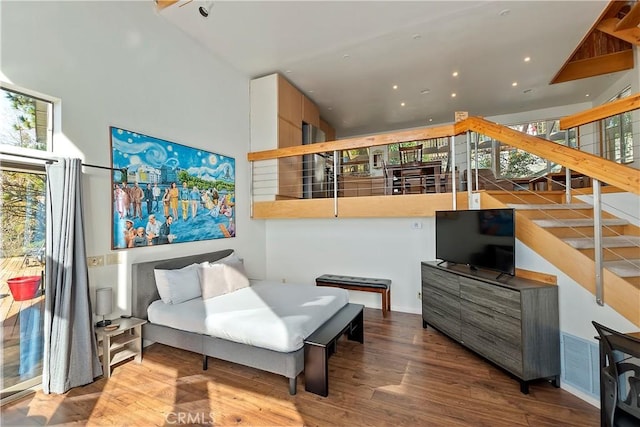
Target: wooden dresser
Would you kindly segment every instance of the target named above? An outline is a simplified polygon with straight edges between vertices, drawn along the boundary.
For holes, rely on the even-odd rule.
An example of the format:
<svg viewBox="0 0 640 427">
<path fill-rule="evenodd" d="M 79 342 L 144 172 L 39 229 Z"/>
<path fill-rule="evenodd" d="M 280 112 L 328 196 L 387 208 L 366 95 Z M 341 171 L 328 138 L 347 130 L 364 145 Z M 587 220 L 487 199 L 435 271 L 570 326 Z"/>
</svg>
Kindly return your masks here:
<svg viewBox="0 0 640 427">
<path fill-rule="evenodd" d="M 422 305 L 423 327 L 432 326 L 510 373 L 520 381 L 522 393 L 528 393 L 528 382 L 535 379 L 552 378 L 554 386 L 559 387 L 560 367 L 560 346 L 558 300 L 557 287 L 526 279 L 504 276 L 500 281 L 496 280 L 498 273 L 490 271 L 472 270 L 467 266 L 457 265 L 448 267 L 446 263 L 439 267 L 436 262 L 421 262 L 422 284 Z"/>
</svg>

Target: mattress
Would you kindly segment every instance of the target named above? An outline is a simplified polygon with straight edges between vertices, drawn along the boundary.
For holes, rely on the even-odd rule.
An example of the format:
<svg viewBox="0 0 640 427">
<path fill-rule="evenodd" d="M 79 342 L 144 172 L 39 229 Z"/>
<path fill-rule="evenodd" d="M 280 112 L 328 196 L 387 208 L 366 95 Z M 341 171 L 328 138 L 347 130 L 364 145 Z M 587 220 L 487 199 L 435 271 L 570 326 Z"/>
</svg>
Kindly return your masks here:
<svg viewBox="0 0 640 427">
<path fill-rule="evenodd" d="M 260 347 L 280 352 L 293 352 L 303 347 L 305 339 L 327 320 L 348 303 L 348 292 L 344 289 L 295 284 L 287 284 L 265 281 L 252 281 L 251 286 L 223 295 L 205 300 L 198 298 L 178 304 L 166 304 L 159 300 L 154 301 L 148 308 L 148 320 L 152 323 L 181 330 L 208 335 L 253 346 Z"/>
</svg>

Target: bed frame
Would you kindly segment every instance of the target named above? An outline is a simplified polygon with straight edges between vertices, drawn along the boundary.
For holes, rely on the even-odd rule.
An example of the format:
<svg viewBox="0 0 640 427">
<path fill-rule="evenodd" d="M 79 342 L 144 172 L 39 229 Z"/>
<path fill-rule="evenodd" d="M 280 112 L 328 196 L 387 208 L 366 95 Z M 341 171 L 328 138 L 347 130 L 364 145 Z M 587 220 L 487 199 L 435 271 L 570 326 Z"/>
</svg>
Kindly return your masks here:
<svg viewBox="0 0 640 427">
<path fill-rule="evenodd" d="M 284 353 L 234 342 L 201 334 L 189 332 L 150 323 L 146 323 L 142 328 L 143 339 L 198 353 L 203 355 L 203 369 L 206 369 L 208 356 L 255 368 L 287 377 L 289 381 L 289 391 L 291 395 L 296 394 L 297 375 L 304 370 L 304 347 L 294 352 Z M 233 250 L 229 249 L 220 251 L 169 259 L 144 262 L 132 264 L 132 316 L 148 320 L 147 307 L 154 301 L 160 299 L 155 283 L 154 269 L 177 269 L 195 263 L 216 261 L 231 254 Z"/>
</svg>

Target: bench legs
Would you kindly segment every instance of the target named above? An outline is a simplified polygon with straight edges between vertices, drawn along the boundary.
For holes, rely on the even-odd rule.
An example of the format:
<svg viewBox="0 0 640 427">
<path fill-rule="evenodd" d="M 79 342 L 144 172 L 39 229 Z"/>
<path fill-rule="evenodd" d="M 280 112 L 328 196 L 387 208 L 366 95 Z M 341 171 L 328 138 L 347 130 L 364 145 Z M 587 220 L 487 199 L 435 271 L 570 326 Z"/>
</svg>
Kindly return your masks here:
<svg viewBox="0 0 640 427">
<path fill-rule="evenodd" d="M 388 312 L 391 311 L 390 294 L 390 288 L 375 288 L 363 286 L 349 285 L 340 284 L 340 283 L 325 282 L 317 280 L 315 285 L 320 286 L 333 287 L 340 288 L 348 290 L 379 293 L 381 294 L 381 306 L 383 317 L 386 317 Z"/>
<path fill-rule="evenodd" d="M 328 366 L 329 350 L 330 346 L 325 347 L 323 346 L 306 344 L 305 349 L 305 390 L 324 397 L 328 396 Z"/>
<path fill-rule="evenodd" d="M 335 353 L 337 346 L 337 341 L 343 333 L 337 336 L 327 345 L 322 345 L 311 343 L 305 343 L 305 350 L 304 370 L 305 380 L 305 390 L 324 397 L 328 397 L 328 360 L 331 354 Z M 351 321 L 343 332 L 347 334 L 348 339 L 362 343 L 364 342 L 364 335 L 363 312 L 361 309 L 357 316 Z"/>
<path fill-rule="evenodd" d="M 384 289 L 382 292 L 382 301 L 381 306 L 382 304 L 382 309 L 383 317 L 387 317 L 387 312 L 391 310 L 390 298 L 390 294 L 389 289 Z"/>
</svg>

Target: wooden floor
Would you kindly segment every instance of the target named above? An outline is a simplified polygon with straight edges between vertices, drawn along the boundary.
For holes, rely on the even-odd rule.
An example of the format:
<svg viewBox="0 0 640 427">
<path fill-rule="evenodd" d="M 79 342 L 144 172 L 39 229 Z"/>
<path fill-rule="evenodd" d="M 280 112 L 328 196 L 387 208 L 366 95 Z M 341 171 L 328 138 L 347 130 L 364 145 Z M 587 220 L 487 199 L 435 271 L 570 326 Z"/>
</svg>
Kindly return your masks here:
<svg viewBox="0 0 640 427">
<path fill-rule="evenodd" d="M 180 424 L 270 426 L 310 425 L 315 426 L 523 426 L 599 426 L 599 410 L 545 381 L 532 384 L 529 395 L 520 394 L 520 383 L 431 328 L 423 330 L 420 316 L 394 312 L 383 318 L 380 310 L 365 309 L 365 344 L 340 339 L 337 351 L 329 360 L 330 373 L 329 396 L 324 398 L 304 391 L 304 375 L 298 378 L 298 394 L 290 397 L 286 378 L 210 358 L 208 371 L 201 371 L 201 355 L 156 344 L 145 349 L 142 364 L 127 362 L 115 368 L 109 380 L 102 378 L 87 386 L 73 389 L 64 395 L 45 395 L 39 392 L 3 407 L 0 420 L 3 425 L 83 424 L 94 425 L 157 425 Z"/>
</svg>

